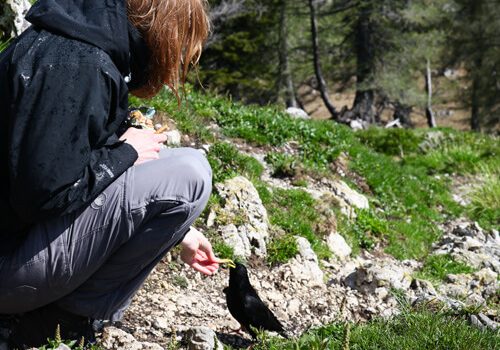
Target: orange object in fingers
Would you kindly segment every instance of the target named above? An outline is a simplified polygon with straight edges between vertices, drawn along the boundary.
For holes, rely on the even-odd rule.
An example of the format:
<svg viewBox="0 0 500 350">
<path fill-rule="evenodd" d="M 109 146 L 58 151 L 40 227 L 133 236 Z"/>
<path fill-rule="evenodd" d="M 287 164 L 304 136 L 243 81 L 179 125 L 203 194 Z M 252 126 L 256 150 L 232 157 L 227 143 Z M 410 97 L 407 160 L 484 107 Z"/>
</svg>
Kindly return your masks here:
<svg viewBox="0 0 500 350">
<path fill-rule="evenodd" d="M 159 129 L 154 133 L 159 134 L 160 134 L 168 130 L 169 130 L 169 128 L 167 124 L 166 126 L 164 126 Z"/>
</svg>

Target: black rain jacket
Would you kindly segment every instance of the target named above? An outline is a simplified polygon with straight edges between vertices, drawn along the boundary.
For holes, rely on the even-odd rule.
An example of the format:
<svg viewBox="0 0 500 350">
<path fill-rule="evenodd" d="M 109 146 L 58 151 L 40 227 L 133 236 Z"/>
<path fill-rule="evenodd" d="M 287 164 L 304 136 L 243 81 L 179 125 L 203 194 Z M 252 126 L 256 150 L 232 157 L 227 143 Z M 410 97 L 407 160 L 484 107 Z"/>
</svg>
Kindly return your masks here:
<svg viewBox="0 0 500 350">
<path fill-rule="evenodd" d="M 146 66 L 147 50 L 137 31 L 129 24 L 124 0 L 39 0 L 31 9 L 25 18 L 33 24 L 0 55 L 0 185 L 0 256 L 13 251 L 33 224 L 45 219 L 70 213 L 86 206 L 120 175 L 136 161 L 137 153 L 133 147 L 119 140 L 118 130 L 127 116 L 129 87 L 124 79 L 137 67 Z"/>
</svg>

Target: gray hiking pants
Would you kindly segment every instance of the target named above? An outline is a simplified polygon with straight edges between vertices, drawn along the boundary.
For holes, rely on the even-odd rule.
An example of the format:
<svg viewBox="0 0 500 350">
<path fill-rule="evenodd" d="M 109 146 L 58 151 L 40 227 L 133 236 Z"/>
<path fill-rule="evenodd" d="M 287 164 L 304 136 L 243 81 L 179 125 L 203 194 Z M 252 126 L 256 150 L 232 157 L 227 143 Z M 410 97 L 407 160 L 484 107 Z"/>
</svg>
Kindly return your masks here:
<svg viewBox="0 0 500 350">
<path fill-rule="evenodd" d="M 131 167 L 92 202 L 88 207 L 71 214 L 41 222 L 32 228 L 22 245 L 9 256 L 0 257 L 0 314 L 9 314 L 25 312 L 55 302 L 62 308 L 77 314 L 98 319 L 119 320 L 135 294 L 153 268 L 167 252 L 181 241 L 193 222 L 202 212 L 210 195 L 212 174 L 208 162 L 199 151 L 187 148 L 161 150 L 159 159 Z"/>
</svg>

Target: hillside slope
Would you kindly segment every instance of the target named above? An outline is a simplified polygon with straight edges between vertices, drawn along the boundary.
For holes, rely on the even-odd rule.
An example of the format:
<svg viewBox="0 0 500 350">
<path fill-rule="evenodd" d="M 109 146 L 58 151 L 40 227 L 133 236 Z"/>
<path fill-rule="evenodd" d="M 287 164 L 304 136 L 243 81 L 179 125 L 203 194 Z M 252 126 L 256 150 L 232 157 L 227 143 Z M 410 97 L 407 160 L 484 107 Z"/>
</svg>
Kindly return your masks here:
<svg viewBox="0 0 500 350">
<path fill-rule="evenodd" d="M 273 107 L 241 106 L 225 98 L 188 91 L 182 108 L 166 90 L 151 101 L 132 99 L 133 104 L 152 106 L 157 110 L 154 123 L 170 126 L 170 143 L 177 146 L 195 147 L 207 155 L 214 174 L 214 188 L 208 207 L 194 226 L 209 236 L 219 256 L 244 261 L 248 266 L 252 283 L 292 337 L 291 341 L 263 334 L 253 349 L 498 349 L 500 342 L 498 330 L 500 255 L 500 144 L 497 138 L 445 129 L 432 130 L 372 129 L 356 132 L 330 121 L 294 119 Z M 214 277 L 204 277 L 183 265 L 174 249 L 156 268 L 134 300 L 122 323 L 104 327 L 100 347 L 107 349 L 220 349 L 247 348 L 251 343 L 249 336 L 231 333 L 239 325 L 227 311 L 223 289 L 227 285 L 228 271 L 223 267 Z"/>
</svg>

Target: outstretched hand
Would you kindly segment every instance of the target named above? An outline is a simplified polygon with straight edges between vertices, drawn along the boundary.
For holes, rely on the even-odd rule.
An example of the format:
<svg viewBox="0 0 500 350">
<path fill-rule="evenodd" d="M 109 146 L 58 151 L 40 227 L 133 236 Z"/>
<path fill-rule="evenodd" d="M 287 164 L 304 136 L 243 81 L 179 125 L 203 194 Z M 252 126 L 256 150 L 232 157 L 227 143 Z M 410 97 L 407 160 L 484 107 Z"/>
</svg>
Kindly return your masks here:
<svg viewBox="0 0 500 350">
<path fill-rule="evenodd" d="M 211 244 L 205 236 L 199 231 L 193 228 L 188 232 L 181 243 L 182 250 L 181 251 L 181 257 L 182 261 L 196 270 L 204 274 L 209 275 L 214 274 L 217 270 L 221 261 L 214 255 Z"/>
</svg>

